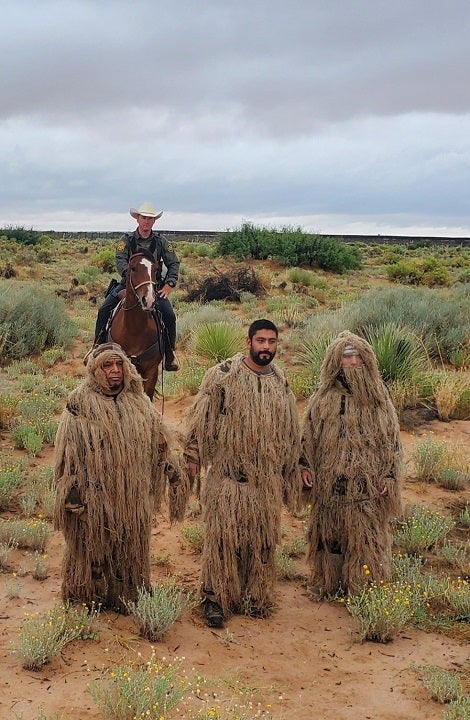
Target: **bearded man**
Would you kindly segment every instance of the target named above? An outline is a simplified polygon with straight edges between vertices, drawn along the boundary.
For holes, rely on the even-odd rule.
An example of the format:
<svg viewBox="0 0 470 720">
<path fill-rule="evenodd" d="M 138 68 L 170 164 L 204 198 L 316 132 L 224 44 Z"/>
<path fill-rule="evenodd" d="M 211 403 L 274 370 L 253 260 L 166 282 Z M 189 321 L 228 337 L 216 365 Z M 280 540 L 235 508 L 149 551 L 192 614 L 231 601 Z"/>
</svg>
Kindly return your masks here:
<svg viewBox="0 0 470 720">
<path fill-rule="evenodd" d="M 373 350 L 365 340 L 345 330 L 328 347 L 320 374 L 318 391 L 310 398 L 302 430 L 302 475 L 305 487 L 310 488 L 312 506 L 308 529 L 311 593 L 320 598 L 340 592 L 356 592 L 371 579 L 378 581 L 389 579 L 391 574 L 391 540 L 390 521 L 401 514 L 402 451 L 397 415 L 381 377 Z"/>
<path fill-rule="evenodd" d="M 144 393 L 142 379 L 120 347 L 112 342 L 95 347 L 89 356 L 86 379 L 70 394 L 58 427 L 55 450 L 55 480 L 57 488 L 55 511 L 55 528 L 63 531 L 65 542 L 63 569 L 62 597 L 64 602 L 81 602 L 126 612 L 125 600 L 136 600 L 138 588 L 150 588 L 150 534 L 153 514 L 163 497 L 167 482 L 165 471 L 171 481 L 169 491 L 170 515 L 172 519 L 180 519 L 184 510 L 185 500 L 179 477 L 166 463 L 169 450 L 161 415 Z"/>
<path fill-rule="evenodd" d="M 267 616 L 272 609 L 275 574 L 275 549 L 280 537 L 280 520 L 283 500 L 291 509 L 296 507 L 302 484 L 298 466 L 300 443 L 295 398 L 280 370 L 273 363 L 278 343 L 278 330 L 271 321 L 262 319 L 251 323 L 248 333 L 246 355 L 240 353 L 208 370 L 189 414 L 188 437 L 186 451 L 189 475 L 194 479 L 201 468 L 207 469 L 201 492 L 205 534 L 202 556 L 201 586 L 205 619 L 210 627 L 220 627 L 232 611 L 259 617 Z"/>
</svg>

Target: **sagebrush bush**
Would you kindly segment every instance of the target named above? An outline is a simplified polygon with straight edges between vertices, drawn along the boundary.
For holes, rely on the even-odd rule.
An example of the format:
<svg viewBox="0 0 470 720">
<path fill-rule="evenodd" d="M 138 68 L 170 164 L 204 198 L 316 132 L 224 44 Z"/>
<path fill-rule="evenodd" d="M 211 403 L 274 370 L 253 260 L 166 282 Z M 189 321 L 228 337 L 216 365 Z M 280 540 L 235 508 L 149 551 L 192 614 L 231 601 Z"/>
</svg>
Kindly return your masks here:
<svg viewBox="0 0 470 720">
<path fill-rule="evenodd" d="M 67 313 L 65 304 L 54 294 L 36 284 L 31 283 L 20 287 L 13 286 L 6 281 L 0 281 L 0 324 L 1 354 L 3 359 L 19 359 L 40 353 L 47 348 L 60 345 L 65 347 L 69 346 L 75 334 L 75 326 Z"/>
<path fill-rule="evenodd" d="M 428 437 L 416 444 L 412 453 L 412 458 L 415 466 L 417 478 L 422 481 L 428 482 L 437 480 L 443 470 L 445 469 L 448 457 L 447 444 L 444 442 L 437 441 L 430 437 Z"/>
<path fill-rule="evenodd" d="M 312 315 L 307 324 L 303 336 L 307 343 L 318 334 L 335 336 L 345 328 L 362 336 L 366 328 L 382 327 L 391 324 L 408 329 L 422 341 L 427 352 L 432 358 L 447 361 L 451 352 L 460 345 L 465 345 L 468 340 L 468 319 L 470 312 L 470 294 L 463 292 L 441 291 L 424 288 L 390 287 L 375 289 L 363 294 L 352 302 L 335 311 L 327 311 Z"/>
</svg>

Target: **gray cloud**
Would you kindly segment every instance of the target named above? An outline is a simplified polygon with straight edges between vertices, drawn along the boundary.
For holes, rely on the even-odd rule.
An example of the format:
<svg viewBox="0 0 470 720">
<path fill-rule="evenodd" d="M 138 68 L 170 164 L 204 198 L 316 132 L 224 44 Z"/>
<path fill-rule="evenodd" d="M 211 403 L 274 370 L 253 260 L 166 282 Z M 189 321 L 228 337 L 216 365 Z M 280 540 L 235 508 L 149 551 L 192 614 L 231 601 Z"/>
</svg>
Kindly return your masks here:
<svg viewBox="0 0 470 720">
<path fill-rule="evenodd" d="M 468 185 L 470 162 L 470 95 L 468 87 L 470 5 L 464 0 L 424 0 L 387 2 L 367 0 L 341 4 L 299 0 L 255 0 L 251 3 L 211 0 L 201 5 L 188 1 L 52 0 L 12 2 L 2 2 L 2 43 L 0 127 L 0 161 L 2 165 L 0 222 L 35 211 L 38 217 L 54 210 L 79 214 L 117 213 L 143 198 L 154 198 L 179 213 L 204 213 L 208 218 L 233 214 L 286 217 L 333 216 L 429 218 L 428 225 L 453 217 L 470 232 L 470 219 L 464 194 Z"/>
</svg>

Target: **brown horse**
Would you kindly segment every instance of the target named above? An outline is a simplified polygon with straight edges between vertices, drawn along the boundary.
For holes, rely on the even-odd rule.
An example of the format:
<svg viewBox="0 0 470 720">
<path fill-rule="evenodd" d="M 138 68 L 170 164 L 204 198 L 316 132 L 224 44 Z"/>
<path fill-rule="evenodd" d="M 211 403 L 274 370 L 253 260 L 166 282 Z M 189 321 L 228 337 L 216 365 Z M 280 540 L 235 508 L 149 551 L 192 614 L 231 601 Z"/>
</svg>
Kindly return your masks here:
<svg viewBox="0 0 470 720">
<path fill-rule="evenodd" d="M 129 357 L 144 380 L 144 391 L 152 400 L 158 379 L 159 367 L 163 357 L 164 349 L 161 325 L 157 324 L 154 308 L 156 296 L 156 277 L 157 265 L 153 256 L 149 251 L 133 246 L 129 262 L 126 279 L 126 288 L 123 292 L 123 297 L 114 312 L 108 334 L 108 340 L 115 342 L 120 345 Z"/>
</svg>

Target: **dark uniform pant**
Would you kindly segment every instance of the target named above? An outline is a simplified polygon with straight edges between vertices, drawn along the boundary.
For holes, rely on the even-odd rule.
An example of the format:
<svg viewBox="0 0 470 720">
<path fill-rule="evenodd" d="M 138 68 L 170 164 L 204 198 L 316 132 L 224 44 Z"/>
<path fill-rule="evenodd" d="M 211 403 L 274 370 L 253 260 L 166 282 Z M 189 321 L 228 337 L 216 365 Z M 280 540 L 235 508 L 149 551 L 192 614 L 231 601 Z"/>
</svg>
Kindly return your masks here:
<svg viewBox="0 0 470 720">
<path fill-rule="evenodd" d="M 107 296 L 99 309 L 95 329 L 95 336 L 94 343 L 95 345 L 105 341 L 104 333 L 113 309 L 117 306 L 119 300 L 118 295 L 121 290 L 126 286 L 119 282 Z M 176 317 L 171 302 L 167 299 L 156 296 L 156 306 L 162 315 L 163 323 L 165 327 L 165 338 L 164 336 L 165 346 L 168 342 L 169 347 L 174 351 L 176 342 Z"/>
</svg>

